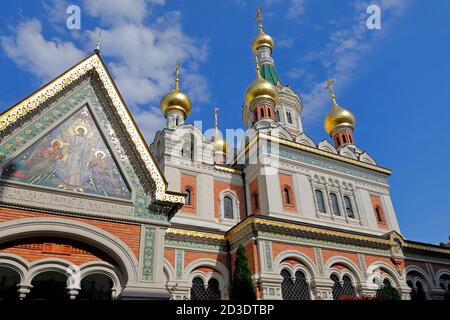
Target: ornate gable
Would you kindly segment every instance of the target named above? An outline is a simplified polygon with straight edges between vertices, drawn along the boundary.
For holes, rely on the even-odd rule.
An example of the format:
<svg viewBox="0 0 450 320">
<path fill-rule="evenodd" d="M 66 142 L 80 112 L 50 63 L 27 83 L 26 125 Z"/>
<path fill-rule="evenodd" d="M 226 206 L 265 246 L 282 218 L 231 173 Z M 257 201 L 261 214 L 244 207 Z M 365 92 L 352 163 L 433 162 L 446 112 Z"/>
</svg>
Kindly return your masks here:
<svg viewBox="0 0 450 320">
<path fill-rule="evenodd" d="M 90 56 L 49 83 L 30 96 L 4 112 L 0 117 L 0 158 L 2 203 L 23 206 L 31 206 L 47 210 L 108 215 L 120 214 L 135 218 L 165 219 L 173 215 L 184 202 L 184 195 L 166 191 L 167 183 L 159 169 L 98 53 L 94 53 Z"/>
</svg>

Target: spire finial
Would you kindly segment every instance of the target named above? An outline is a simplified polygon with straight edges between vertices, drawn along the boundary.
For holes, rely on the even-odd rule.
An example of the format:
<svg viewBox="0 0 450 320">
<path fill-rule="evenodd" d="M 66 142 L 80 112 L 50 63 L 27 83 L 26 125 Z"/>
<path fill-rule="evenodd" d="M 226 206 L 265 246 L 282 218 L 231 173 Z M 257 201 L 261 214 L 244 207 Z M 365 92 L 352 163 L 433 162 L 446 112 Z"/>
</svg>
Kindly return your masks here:
<svg viewBox="0 0 450 320">
<path fill-rule="evenodd" d="M 336 104 L 335 96 L 332 86 L 335 82 L 335 80 L 327 80 L 327 84 L 325 88 L 325 89 L 329 89 L 330 93 L 330 97 L 334 104 Z"/>
<path fill-rule="evenodd" d="M 219 108 L 215 107 L 214 110 L 214 129 L 217 129 L 218 127 L 218 118 Z"/>
<path fill-rule="evenodd" d="M 96 45 L 96 49 L 95 50 L 96 52 L 100 52 L 101 36 L 102 30 L 100 27 L 98 37 Z"/>
<path fill-rule="evenodd" d="M 179 79 L 179 75 L 180 63 L 178 63 L 176 64 L 175 81 L 175 90 L 178 91 L 179 91 L 179 84 L 180 80 Z"/>
<path fill-rule="evenodd" d="M 257 9 L 255 20 L 256 18 L 258 25 L 258 29 L 260 33 L 263 33 L 262 16 L 262 8 L 260 7 L 258 8 Z"/>
</svg>

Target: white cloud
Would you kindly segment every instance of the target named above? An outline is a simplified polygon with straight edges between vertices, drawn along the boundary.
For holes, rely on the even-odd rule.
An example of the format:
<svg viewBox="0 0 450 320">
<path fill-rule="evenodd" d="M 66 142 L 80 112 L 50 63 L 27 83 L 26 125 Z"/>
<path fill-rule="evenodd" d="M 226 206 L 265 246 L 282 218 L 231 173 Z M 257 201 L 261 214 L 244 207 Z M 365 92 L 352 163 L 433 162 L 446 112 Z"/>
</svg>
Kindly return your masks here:
<svg viewBox="0 0 450 320">
<path fill-rule="evenodd" d="M 101 49 L 102 55 L 110 59 L 109 68 L 128 104 L 132 107 L 141 106 L 145 104 L 158 102 L 162 95 L 173 88 L 175 64 L 179 61 L 182 65 L 181 74 L 181 89 L 186 91 L 194 102 L 206 102 L 209 98 L 209 91 L 207 82 L 203 76 L 195 72 L 199 63 L 205 61 L 207 56 L 206 44 L 200 43 L 183 33 L 179 20 L 172 19 L 171 24 L 166 24 L 164 19 L 160 19 L 159 23 L 152 26 L 130 23 L 123 23 L 102 31 L 102 40 Z M 98 30 L 88 31 L 88 37 L 93 46 L 97 38 Z M 180 16 L 178 14 L 170 14 L 174 17 Z"/>
<path fill-rule="evenodd" d="M 322 65 L 325 76 L 322 79 L 312 82 L 308 90 L 302 94 L 302 99 L 305 107 L 303 115 L 306 120 L 316 120 L 321 117 L 330 105 L 328 94 L 324 87 L 327 79 L 336 79 L 335 87 L 339 101 L 339 92 L 345 88 L 354 78 L 357 73 L 359 65 L 366 54 L 376 46 L 389 28 L 390 23 L 404 13 L 408 6 L 409 0 L 381 0 L 374 3 L 380 5 L 382 12 L 382 30 L 369 30 L 366 26 L 366 22 L 367 16 L 366 9 L 369 4 L 360 2 L 354 4 L 355 12 L 355 17 L 350 25 L 345 25 L 338 29 L 330 35 L 325 48 L 319 52 L 314 52 L 317 61 L 314 61 L 309 54 L 308 62 L 318 62 Z M 296 75 L 295 71 L 299 68 L 294 66 L 289 74 Z M 351 106 L 346 106 L 351 109 Z"/>
<path fill-rule="evenodd" d="M 133 117 L 137 124 L 147 143 L 149 144 L 153 141 L 155 133 L 159 130 L 164 128 L 166 124 L 166 120 L 161 112 L 158 108 L 151 108 L 147 110 L 132 111 Z"/>
<path fill-rule="evenodd" d="M 305 0 L 291 0 L 287 12 L 287 17 L 292 19 L 296 18 L 302 14 L 304 13 Z"/>
<path fill-rule="evenodd" d="M 96 0 L 86 1 L 82 11 L 86 10 L 92 17 L 100 19 L 103 23 L 100 53 L 105 57 L 112 75 L 147 140 L 153 137 L 154 132 L 164 126 L 165 120 L 159 110 L 159 101 L 164 94 L 173 88 L 175 66 L 177 62 L 182 63 L 180 88 L 189 95 L 196 111 L 196 103 L 209 101 L 210 95 L 207 81 L 198 71 L 199 65 L 207 59 L 207 44 L 183 33 L 180 20 L 181 12 L 168 12 L 156 18 L 152 24 L 148 23 L 151 5 L 163 5 L 165 0 L 139 0 L 127 1 Z M 42 81 L 51 79 L 83 59 L 87 55 L 72 42 L 63 41 L 57 38 L 48 39 L 44 38 L 40 21 L 33 19 L 20 24 L 16 28 L 12 36 L 1 38 L 1 44 L 6 55 L 22 67 L 28 70 Z M 92 30 L 82 29 L 80 37 L 73 39 L 88 52 L 94 48 L 98 37 L 98 29 Z M 49 14 L 59 15 L 61 10 L 52 11 L 47 7 Z"/>
<path fill-rule="evenodd" d="M 72 66 L 83 58 L 85 55 L 82 50 L 78 49 L 72 42 L 64 42 L 58 39 L 46 40 L 42 34 L 42 25 L 38 20 L 34 19 L 19 24 L 15 30 L 15 36 L 5 37 L 1 37 L 1 44 L 8 57 L 25 69 L 27 69 L 35 75 L 41 80 L 47 80 L 56 76 Z"/>
</svg>

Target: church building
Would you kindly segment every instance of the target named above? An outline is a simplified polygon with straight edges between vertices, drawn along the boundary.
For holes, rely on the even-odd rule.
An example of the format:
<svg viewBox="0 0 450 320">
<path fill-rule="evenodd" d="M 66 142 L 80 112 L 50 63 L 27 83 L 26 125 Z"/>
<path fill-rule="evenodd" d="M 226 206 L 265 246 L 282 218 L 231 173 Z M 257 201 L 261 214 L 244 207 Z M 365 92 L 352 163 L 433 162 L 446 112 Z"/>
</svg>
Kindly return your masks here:
<svg viewBox="0 0 450 320">
<path fill-rule="evenodd" d="M 136 125 L 98 50 L 0 115 L 0 299 L 107 299 L 228 299 L 237 247 L 241 244 L 245 248 L 258 299 L 323 300 L 375 297 L 387 287 L 396 288 L 402 299 L 448 299 L 450 292 L 450 246 L 415 242 L 405 239 L 399 226 L 387 183 L 392 171 L 377 163 L 363 148 L 363 137 L 356 137 L 355 115 L 341 105 L 333 90 L 333 81 L 328 81 L 326 87 L 330 94 L 330 110 L 323 122 L 330 139 L 315 143 L 302 125 L 303 104 L 299 95 L 278 76 L 273 57 L 275 40 L 264 31 L 258 9 L 258 32 L 251 45 L 257 66 L 248 65 L 248 73 L 256 69 L 255 79 L 243 93 L 243 107 L 234 106 L 233 113 L 240 111 L 247 130 L 238 148 L 232 148 L 220 128 L 216 108 L 213 135 L 207 135 L 188 121 L 192 105 L 180 81 L 180 65 L 176 67 L 174 90 L 162 96 L 160 108 L 168 122 L 148 146 Z"/>
</svg>

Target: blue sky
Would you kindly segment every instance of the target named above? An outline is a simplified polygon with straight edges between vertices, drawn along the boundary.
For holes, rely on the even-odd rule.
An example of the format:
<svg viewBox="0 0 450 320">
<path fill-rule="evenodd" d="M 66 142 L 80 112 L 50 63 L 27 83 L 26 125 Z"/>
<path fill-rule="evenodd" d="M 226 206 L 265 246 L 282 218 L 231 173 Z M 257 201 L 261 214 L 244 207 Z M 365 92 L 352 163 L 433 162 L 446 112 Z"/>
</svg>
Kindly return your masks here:
<svg viewBox="0 0 450 320">
<path fill-rule="evenodd" d="M 197 0 L 185 1 L 153 0 L 114 1 L 110 0 L 74 1 L 29 1 L 3 2 L 0 20 L 0 109 L 4 110 L 94 50 L 99 27 L 103 29 L 101 52 L 113 76 L 146 137 L 151 141 L 156 129 L 164 125 L 164 120 L 159 111 L 159 99 L 171 88 L 174 65 L 178 61 L 182 62 L 181 86 L 191 97 L 194 107 L 187 121 L 202 120 L 204 129 L 212 127 L 212 110 L 216 105 L 222 110 L 219 116 L 221 129 L 243 127 L 240 111 L 246 86 L 254 79 L 254 62 L 250 46 L 256 34 L 255 11 L 257 6 L 263 6 L 264 30 L 275 38 L 274 60 L 282 80 L 300 94 L 304 102 L 303 125 L 306 133 L 317 142 L 327 137 L 323 127 L 323 119 L 331 105 L 323 88 L 326 78 L 336 79 L 335 91 L 339 103 L 353 112 L 357 120 L 354 136 L 358 145 L 372 155 L 379 164 L 394 170 L 390 181 L 393 201 L 403 234 L 409 239 L 433 243 L 446 242 L 450 232 L 450 206 L 447 198 L 449 193 L 450 120 L 450 2 L 445 0 L 424 1 L 418 0 L 383 0 L 361 1 L 310 0 L 216 1 Z M 368 4 L 378 4 L 381 8 L 381 30 L 368 30 L 365 26 Z M 76 3 L 81 9 L 81 30 L 69 30 L 66 26 L 66 7 Z"/>
</svg>

